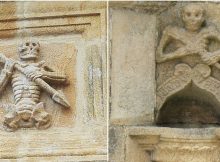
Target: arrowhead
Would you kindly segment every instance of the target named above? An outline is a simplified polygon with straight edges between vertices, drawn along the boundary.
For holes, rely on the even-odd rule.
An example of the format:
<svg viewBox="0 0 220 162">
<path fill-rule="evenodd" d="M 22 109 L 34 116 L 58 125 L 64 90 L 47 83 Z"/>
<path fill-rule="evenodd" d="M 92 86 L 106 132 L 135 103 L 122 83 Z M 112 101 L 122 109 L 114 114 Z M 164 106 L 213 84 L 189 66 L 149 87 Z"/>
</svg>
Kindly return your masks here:
<svg viewBox="0 0 220 162">
<path fill-rule="evenodd" d="M 53 95 L 52 98 L 54 101 L 58 103 L 67 108 L 71 107 L 70 106 L 69 102 L 67 100 L 64 95 L 62 95 L 58 93 L 57 93 Z"/>
</svg>

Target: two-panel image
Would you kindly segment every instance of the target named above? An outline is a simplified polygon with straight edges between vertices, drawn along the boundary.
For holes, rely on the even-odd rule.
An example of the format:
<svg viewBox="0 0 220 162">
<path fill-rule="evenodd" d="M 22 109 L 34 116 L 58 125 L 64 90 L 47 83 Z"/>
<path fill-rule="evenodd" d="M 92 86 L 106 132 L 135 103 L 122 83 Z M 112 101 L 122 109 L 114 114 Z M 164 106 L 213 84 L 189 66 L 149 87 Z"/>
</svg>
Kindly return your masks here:
<svg viewBox="0 0 220 162">
<path fill-rule="evenodd" d="M 70 1 L 0 1 L 0 162 L 220 162 L 220 2 L 215 1 Z"/>
</svg>

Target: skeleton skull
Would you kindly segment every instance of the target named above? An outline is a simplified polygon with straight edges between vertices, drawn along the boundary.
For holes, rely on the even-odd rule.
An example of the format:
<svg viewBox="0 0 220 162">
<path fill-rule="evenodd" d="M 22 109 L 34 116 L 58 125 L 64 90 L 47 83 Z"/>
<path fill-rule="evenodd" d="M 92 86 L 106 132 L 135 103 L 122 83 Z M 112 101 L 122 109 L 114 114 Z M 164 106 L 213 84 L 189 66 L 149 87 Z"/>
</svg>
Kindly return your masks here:
<svg viewBox="0 0 220 162">
<path fill-rule="evenodd" d="M 20 59 L 25 60 L 32 60 L 37 59 L 39 53 L 39 49 L 40 45 L 39 42 L 32 41 L 28 41 L 23 43 L 18 47 L 19 55 Z"/>
<path fill-rule="evenodd" d="M 185 27 L 188 31 L 192 31 L 193 32 L 198 31 L 201 27 L 201 26 L 205 19 L 204 17 L 205 15 L 205 11 L 202 7 L 202 6 L 194 4 L 189 4 L 191 5 L 188 5 L 183 8 L 182 15 L 183 20 Z"/>
</svg>

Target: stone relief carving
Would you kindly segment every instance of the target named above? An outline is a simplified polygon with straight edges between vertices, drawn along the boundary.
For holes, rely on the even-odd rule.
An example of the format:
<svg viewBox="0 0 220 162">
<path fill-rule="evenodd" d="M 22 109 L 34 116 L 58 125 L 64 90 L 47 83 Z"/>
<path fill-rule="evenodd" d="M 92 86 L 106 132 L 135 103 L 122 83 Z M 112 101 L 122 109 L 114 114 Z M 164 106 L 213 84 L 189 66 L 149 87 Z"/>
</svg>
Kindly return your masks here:
<svg viewBox="0 0 220 162">
<path fill-rule="evenodd" d="M 46 61 L 36 62 L 39 55 L 40 44 L 35 41 L 28 41 L 18 46 L 18 51 L 20 60 L 18 61 L 8 58 L 4 55 L 0 53 L 0 62 L 4 63 L 4 67 L 0 75 L 0 92 L 3 92 L 5 86 L 11 79 L 11 84 L 12 86 L 15 103 L 6 105 L 6 110 L 8 111 L 4 118 L 4 127 L 9 131 L 13 131 L 19 128 L 29 128 L 34 126 L 38 129 L 45 129 L 49 127 L 51 123 L 51 115 L 45 110 L 44 103 L 40 101 L 40 94 L 42 90 L 43 90 L 51 95 L 53 100 L 63 106 L 69 108 L 70 105 L 62 93 L 57 91 L 46 82 L 59 83 L 66 83 L 67 79 L 65 75 L 62 75 L 52 69 L 48 67 L 43 65 Z"/>
<path fill-rule="evenodd" d="M 188 55 L 199 55 L 201 58 L 202 63 L 209 65 L 213 65 L 219 67 L 219 64 L 217 63 L 220 59 L 220 51 L 210 52 L 208 50 L 209 40 L 220 40 L 220 34 L 218 30 L 213 26 L 207 26 L 203 27 L 202 24 L 204 23 L 205 19 L 205 11 L 201 6 L 193 4 L 185 6 L 185 7 L 182 12 L 182 19 L 184 23 L 185 28 L 175 27 L 168 26 L 163 32 L 163 33 L 158 49 L 157 62 L 160 63 L 165 62 L 169 60 L 180 58 L 181 58 Z M 165 49 L 170 42 L 175 43 L 176 49 L 175 51 L 171 52 L 165 52 Z"/>
<path fill-rule="evenodd" d="M 219 94 L 220 81 L 215 78 L 211 75 L 212 67 L 220 69 L 220 64 L 218 63 L 220 60 L 220 50 L 210 51 L 209 48 L 211 41 L 220 42 L 220 33 L 215 26 L 205 24 L 205 11 L 203 7 L 199 5 L 195 4 L 190 4 L 185 6 L 182 10 L 182 19 L 184 24 L 184 28 L 175 26 L 170 26 L 166 27 L 162 34 L 162 36 L 158 46 L 156 60 L 158 64 L 161 64 L 173 60 L 177 60 L 174 65 L 174 71 L 172 76 L 164 82 L 158 85 L 157 92 L 157 103 L 156 118 L 158 117 L 158 113 L 161 108 L 168 98 L 184 88 L 191 83 L 195 84 L 199 88 L 208 92 L 214 96 L 220 103 L 220 92 Z M 191 65 L 182 59 L 188 56 L 197 56 L 199 59 L 199 64 L 198 62 L 193 65 Z"/>
<path fill-rule="evenodd" d="M 152 156 L 152 160 L 156 162 L 160 162 L 160 161 L 164 162 L 166 161 L 173 162 L 177 161 L 186 162 L 190 161 L 195 162 L 206 162 L 208 161 L 213 162 L 218 161 L 219 157 L 218 155 L 219 153 L 219 149 L 217 145 L 213 143 L 217 141 L 207 142 L 204 140 L 200 140 L 203 142 L 199 143 L 199 142 L 195 140 L 191 140 L 190 142 L 185 141 L 177 142 L 166 142 L 160 143 L 156 146 L 154 147 L 156 148 Z M 211 156 L 206 154 L 208 153 L 207 152 L 211 153 Z"/>
</svg>

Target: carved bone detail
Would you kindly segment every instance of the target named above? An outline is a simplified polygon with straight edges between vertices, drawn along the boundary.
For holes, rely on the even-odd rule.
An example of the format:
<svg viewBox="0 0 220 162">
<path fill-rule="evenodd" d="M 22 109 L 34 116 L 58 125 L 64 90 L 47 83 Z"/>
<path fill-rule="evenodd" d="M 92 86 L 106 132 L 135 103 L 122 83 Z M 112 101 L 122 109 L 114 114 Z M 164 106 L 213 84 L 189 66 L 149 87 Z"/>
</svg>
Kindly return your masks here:
<svg viewBox="0 0 220 162">
<path fill-rule="evenodd" d="M 70 107 L 70 106 L 64 95 L 57 91 L 42 79 L 47 79 L 51 78 L 54 82 L 55 81 L 62 83 L 66 81 L 66 76 L 59 76 L 57 72 L 48 72 L 44 70 L 42 66 L 45 61 L 36 63 L 39 53 L 39 48 L 40 46 L 38 42 L 24 42 L 19 48 L 19 56 L 22 62 L 17 61 L 7 58 L 2 54 L 0 56 L 0 62 L 5 63 L 4 69 L 2 71 L 0 78 L 0 90 L 2 90 L 12 76 L 12 85 L 15 102 L 15 104 L 8 106 L 9 112 L 5 116 L 4 121 L 4 125 L 6 130 L 13 131 L 19 128 L 28 128 L 34 126 L 39 129 L 44 129 L 48 128 L 51 124 L 51 116 L 45 109 L 43 102 L 39 102 L 40 98 L 40 94 L 42 90 L 43 90 L 50 94 L 53 100 L 58 103 L 65 107 Z"/>
</svg>

